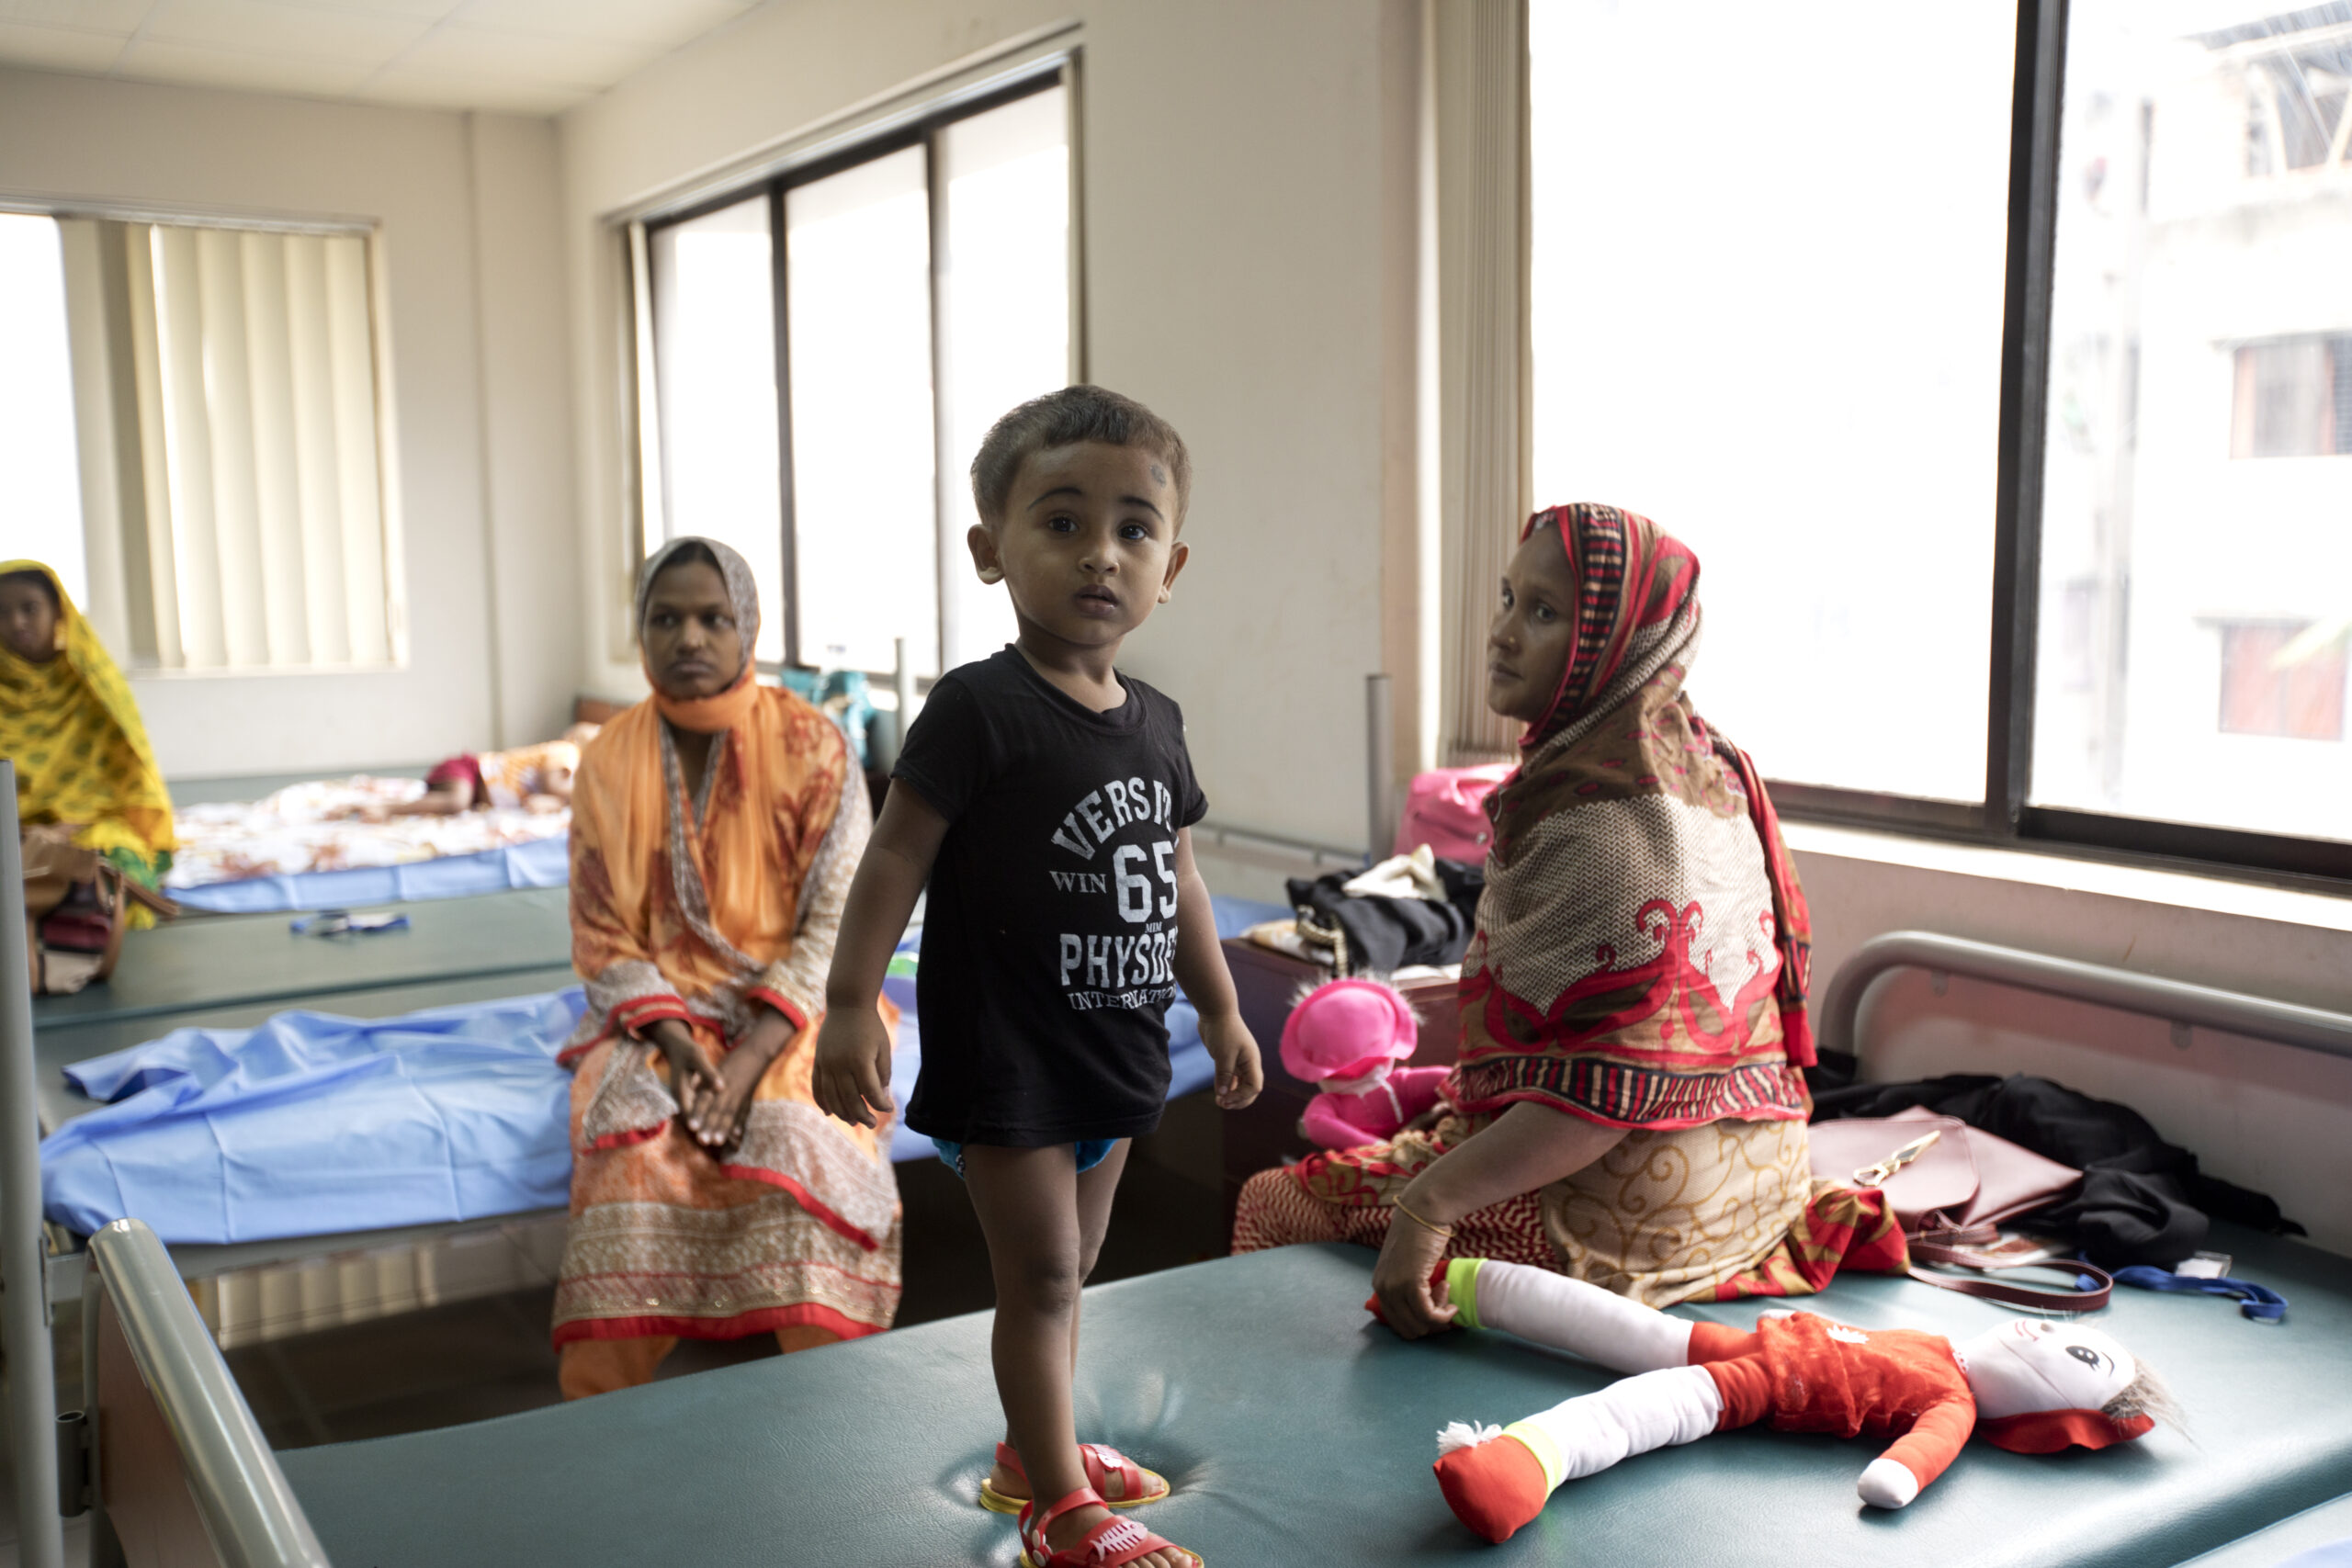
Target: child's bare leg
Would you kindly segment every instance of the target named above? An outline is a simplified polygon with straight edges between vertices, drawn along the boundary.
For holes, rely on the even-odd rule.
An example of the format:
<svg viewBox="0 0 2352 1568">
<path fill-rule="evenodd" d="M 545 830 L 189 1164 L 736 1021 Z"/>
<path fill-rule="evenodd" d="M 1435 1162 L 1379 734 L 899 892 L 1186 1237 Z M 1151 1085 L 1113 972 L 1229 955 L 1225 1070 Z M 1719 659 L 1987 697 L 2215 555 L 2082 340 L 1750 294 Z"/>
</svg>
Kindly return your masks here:
<svg viewBox="0 0 2352 1568">
<path fill-rule="evenodd" d="M 1076 1202 L 1079 1229 L 1079 1279 L 1081 1286 L 1091 1275 L 1102 1246 L 1117 1187 L 1131 1144 L 1122 1138 L 1098 1165 L 1076 1178 Z M 1004 1497 L 1023 1498 L 1033 1495 L 1029 1483 L 1019 1473 L 1000 1463 L 990 1470 L 989 1486 Z M 1074 1382 L 1080 1337 L 1080 1299 L 1074 1296 L 1070 1308 L 1069 1364 Z M 1115 1500 L 1121 1496 L 1119 1476 L 1114 1472 L 1103 1495 Z M 1008 1426 L 1006 1443 L 1021 1452 L 1019 1442 Z"/>
<path fill-rule="evenodd" d="M 1130 1147 L 1130 1140 L 1121 1139 L 1115 1142 L 1101 1162 L 1077 1178 L 1078 1217 L 1080 1224 L 1081 1284 L 1092 1275 L 1105 1237 L 1116 1190 Z M 1070 1364 L 1074 1382 L 1079 1347 L 1080 1303 L 1074 1301 L 1071 1314 Z"/>
<path fill-rule="evenodd" d="M 1118 1169 L 1111 1168 L 1107 1181 L 1080 1179 L 1069 1145 L 1031 1149 L 966 1145 L 964 1176 L 989 1249 L 997 1299 L 992 1341 L 993 1368 L 1013 1448 L 1022 1457 L 1032 1496 L 1050 1503 L 1089 1484 L 1078 1451 L 1071 1404 L 1071 1384 L 1079 1292 L 1106 1222 Z M 1107 1509 L 1089 1506 L 1057 1518 L 1047 1539 L 1050 1549 L 1063 1551 L 1109 1517 Z M 1171 1550 L 1135 1560 L 1135 1568 L 1196 1568 L 1198 1559 Z M 1098 1201 L 1093 1249 L 1085 1247 L 1087 1227 L 1080 1218 L 1080 1190 Z"/>
</svg>

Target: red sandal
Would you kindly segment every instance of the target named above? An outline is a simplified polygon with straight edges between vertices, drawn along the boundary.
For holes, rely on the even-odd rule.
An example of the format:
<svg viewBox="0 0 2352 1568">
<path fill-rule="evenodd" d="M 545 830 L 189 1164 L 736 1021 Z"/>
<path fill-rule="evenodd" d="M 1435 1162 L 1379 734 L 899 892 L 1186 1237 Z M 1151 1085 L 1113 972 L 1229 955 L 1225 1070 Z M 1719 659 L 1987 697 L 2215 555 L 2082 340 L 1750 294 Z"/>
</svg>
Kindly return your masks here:
<svg viewBox="0 0 2352 1568">
<path fill-rule="evenodd" d="M 1103 1498 L 1103 1506 L 1120 1510 L 1158 1502 L 1170 1495 L 1170 1484 L 1158 1472 L 1140 1467 L 1108 1444 L 1079 1444 L 1080 1455 L 1089 1486 L 1101 1494 L 1114 1473 L 1121 1482 L 1119 1499 Z M 980 1505 L 990 1512 L 1017 1516 L 1032 1500 L 1001 1494 L 984 1476 L 980 1489 Z M 1025 1480 L 1028 1476 L 1016 1451 L 1001 1441 L 996 1446 L 995 1461 Z"/>
<path fill-rule="evenodd" d="M 1111 1506 L 1091 1488 L 1080 1488 L 1062 1498 L 1033 1519 L 1034 1503 L 1022 1508 L 1017 1525 L 1023 1548 L 1020 1559 L 1023 1568 L 1117 1568 L 1162 1549 L 1183 1552 L 1196 1568 L 1205 1568 L 1202 1558 L 1128 1519 L 1113 1517 L 1101 1521 L 1074 1545 L 1058 1551 L 1048 1551 L 1046 1532 L 1057 1518 L 1085 1506 Z"/>
</svg>

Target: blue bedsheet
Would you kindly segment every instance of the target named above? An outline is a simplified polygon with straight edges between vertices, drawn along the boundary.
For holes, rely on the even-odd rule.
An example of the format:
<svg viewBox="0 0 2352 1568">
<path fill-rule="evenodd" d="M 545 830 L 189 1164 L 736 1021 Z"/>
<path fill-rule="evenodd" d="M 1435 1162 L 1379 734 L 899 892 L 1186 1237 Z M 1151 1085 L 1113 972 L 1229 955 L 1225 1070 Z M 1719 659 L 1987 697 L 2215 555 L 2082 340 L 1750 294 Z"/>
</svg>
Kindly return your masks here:
<svg viewBox="0 0 2352 1568">
<path fill-rule="evenodd" d="M 89 1097 L 112 1102 L 64 1125 L 41 1144 L 44 1213 L 83 1235 L 119 1217 L 137 1214 L 169 1243 L 229 1243 L 460 1221 L 560 1207 L 568 1201 L 570 1075 L 554 1057 L 585 1005 L 579 987 L 547 995 L 435 1009 L 369 1021 L 310 1011 L 281 1012 L 255 1029 L 178 1029 L 159 1040 L 67 1067 L 67 1078 Z M 1170 1007 L 1171 1099 L 1207 1088 L 1214 1072 L 1189 1001 Z M 891 1083 L 901 1106 L 920 1067 L 920 1030 L 909 963 L 899 963 L 885 989 L 903 1010 Z M 1217 899 L 1221 936 L 1281 911 L 1273 906 Z M 933 1157 L 931 1141 L 899 1125 L 892 1137 L 893 1160 Z M 900 945 L 901 959 L 918 959 L 920 933 Z"/>
<path fill-rule="evenodd" d="M 171 889 L 171 897 L 187 908 L 219 913 L 258 913 L 349 907 L 356 905 L 458 897 L 523 887 L 561 886 L 568 883 L 569 838 L 560 836 L 479 852 L 382 867 L 363 867 L 256 878 Z"/>
</svg>

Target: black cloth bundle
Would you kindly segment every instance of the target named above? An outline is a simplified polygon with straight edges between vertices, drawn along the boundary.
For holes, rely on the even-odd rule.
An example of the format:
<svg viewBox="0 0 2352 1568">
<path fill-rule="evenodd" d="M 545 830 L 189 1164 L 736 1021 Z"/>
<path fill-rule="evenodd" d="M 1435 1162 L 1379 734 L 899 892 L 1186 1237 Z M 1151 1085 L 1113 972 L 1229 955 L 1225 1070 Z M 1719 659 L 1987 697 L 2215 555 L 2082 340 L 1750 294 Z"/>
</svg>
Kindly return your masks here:
<svg viewBox="0 0 2352 1568">
<path fill-rule="evenodd" d="M 2213 1217 L 2274 1235 L 2305 1235 L 2269 1197 L 2201 1173 L 2194 1153 L 2164 1141 L 2146 1120 L 2126 1106 L 2090 1098 L 2049 1080 L 2025 1076 L 1960 1075 L 1894 1084 L 1852 1083 L 1853 1058 L 1829 1057 L 1807 1076 L 1815 1093 L 1814 1121 L 1888 1116 L 1917 1106 L 1948 1115 L 2084 1172 L 2083 1186 L 2064 1202 L 2035 1213 L 2023 1223 L 2034 1231 L 2063 1231 L 2075 1236 L 2091 1261 L 2108 1269 L 2146 1263 L 2170 1269 L 2203 1247 Z"/>
<path fill-rule="evenodd" d="M 1483 881 L 1475 869 L 1439 861 L 1440 876 L 1452 897 L 1447 900 L 1348 895 L 1341 887 L 1358 873 L 1331 873 L 1313 880 L 1291 879 L 1285 883 L 1291 904 L 1306 919 L 1326 930 L 1336 929 L 1345 936 L 1348 974 L 1387 974 L 1408 964 L 1450 964 L 1461 960 L 1470 939 L 1477 891 Z"/>
</svg>

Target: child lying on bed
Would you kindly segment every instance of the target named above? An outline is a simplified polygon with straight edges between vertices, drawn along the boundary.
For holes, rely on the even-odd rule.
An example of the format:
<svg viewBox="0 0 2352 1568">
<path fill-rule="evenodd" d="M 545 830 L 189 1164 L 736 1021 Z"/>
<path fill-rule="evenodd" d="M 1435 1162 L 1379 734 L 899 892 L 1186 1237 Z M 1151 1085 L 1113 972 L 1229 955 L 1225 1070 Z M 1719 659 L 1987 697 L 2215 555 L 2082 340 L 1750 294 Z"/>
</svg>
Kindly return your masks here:
<svg viewBox="0 0 2352 1568">
<path fill-rule="evenodd" d="M 552 812 L 569 807 L 581 747 L 598 733 L 600 726 L 584 722 L 573 725 L 557 740 L 501 751 L 459 755 L 437 764 L 426 776 L 427 793 L 415 801 L 388 806 L 366 806 L 355 808 L 352 815 L 375 822 L 400 816 L 450 816 L 482 807 Z"/>
</svg>

